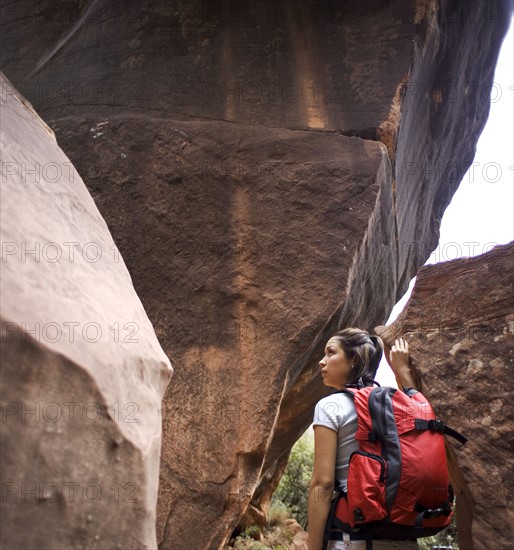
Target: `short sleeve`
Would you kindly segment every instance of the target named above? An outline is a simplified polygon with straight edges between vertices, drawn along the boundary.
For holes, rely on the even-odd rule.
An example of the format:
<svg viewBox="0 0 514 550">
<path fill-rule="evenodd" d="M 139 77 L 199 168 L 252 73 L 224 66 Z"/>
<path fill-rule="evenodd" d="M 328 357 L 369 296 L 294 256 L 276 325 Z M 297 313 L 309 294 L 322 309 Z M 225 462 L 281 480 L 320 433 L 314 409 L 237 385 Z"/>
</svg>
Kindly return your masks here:
<svg viewBox="0 0 514 550">
<path fill-rule="evenodd" d="M 341 401 L 336 398 L 332 398 L 329 396 L 319 401 L 315 408 L 314 412 L 313 425 L 321 425 L 329 428 L 338 431 L 345 417 Z"/>
</svg>

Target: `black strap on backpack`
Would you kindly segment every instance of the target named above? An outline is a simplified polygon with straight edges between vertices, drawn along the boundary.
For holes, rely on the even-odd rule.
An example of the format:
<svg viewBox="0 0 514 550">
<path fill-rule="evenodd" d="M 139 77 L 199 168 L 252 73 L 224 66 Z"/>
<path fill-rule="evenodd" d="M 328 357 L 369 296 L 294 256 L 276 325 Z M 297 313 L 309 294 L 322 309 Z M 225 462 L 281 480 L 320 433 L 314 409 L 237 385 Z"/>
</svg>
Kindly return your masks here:
<svg viewBox="0 0 514 550">
<path fill-rule="evenodd" d="M 345 384 L 345 388 L 352 388 L 361 389 L 367 386 L 371 386 L 375 385 L 379 387 L 381 387 L 379 383 L 377 381 L 370 379 L 372 378 L 367 378 L 363 379 L 361 376 L 356 383 Z M 344 389 L 335 393 L 340 393 L 345 391 Z"/>
<path fill-rule="evenodd" d="M 442 515 L 449 516 L 452 511 L 452 505 L 454 501 L 455 496 L 453 488 L 450 483 L 448 490 L 448 498 L 439 508 L 435 509 L 430 509 L 422 505 L 418 501 L 415 505 L 414 510 L 419 513 L 416 517 L 414 525 L 416 529 L 423 529 L 423 520 L 441 516 Z"/>
<path fill-rule="evenodd" d="M 417 503 L 415 507 L 415 511 L 419 512 L 415 520 L 415 529 L 423 529 L 423 520 L 433 518 L 439 517 L 442 515 L 448 516 L 451 514 L 452 510 L 450 501 L 448 500 L 440 507 L 436 509 L 430 509 L 423 506 Z"/>
<path fill-rule="evenodd" d="M 447 426 L 440 420 L 435 419 L 427 420 L 419 419 L 415 419 L 415 428 L 419 430 L 429 430 L 450 436 L 458 440 L 460 443 L 465 444 L 468 439 L 464 436 L 455 430 Z"/>
<path fill-rule="evenodd" d="M 333 496 L 331 503 L 328 515 L 324 532 L 323 545 L 322 549 L 326 550 L 328 546 L 328 542 L 331 540 L 337 540 L 335 537 L 336 533 L 340 533 L 339 529 L 336 531 L 331 528 L 333 524 L 336 510 L 339 499 L 344 497 L 346 494 L 342 486 L 336 480 L 334 489 L 337 494 Z"/>
<path fill-rule="evenodd" d="M 346 493 L 341 484 L 340 486 L 336 480 L 335 485 L 335 492 L 337 493 L 332 500 L 331 503 L 324 533 L 323 544 L 322 550 L 327 550 L 329 541 L 334 540 L 334 541 L 343 540 L 343 531 L 338 528 L 331 528 L 334 524 L 334 520 L 337 504 L 340 498 L 346 498 Z M 353 534 L 349 533 L 350 540 L 364 540 L 366 543 L 366 550 L 372 550 L 372 536 L 368 534 Z"/>
</svg>

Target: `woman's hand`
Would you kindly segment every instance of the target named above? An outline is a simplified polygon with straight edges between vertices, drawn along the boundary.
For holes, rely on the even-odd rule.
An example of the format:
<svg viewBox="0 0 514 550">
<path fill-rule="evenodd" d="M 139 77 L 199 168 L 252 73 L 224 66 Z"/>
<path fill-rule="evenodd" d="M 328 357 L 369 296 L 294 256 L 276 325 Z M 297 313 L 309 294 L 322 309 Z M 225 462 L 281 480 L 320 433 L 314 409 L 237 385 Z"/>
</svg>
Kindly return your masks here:
<svg viewBox="0 0 514 550">
<path fill-rule="evenodd" d="M 402 338 L 398 338 L 400 339 L 396 339 L 394 344 L 391 348 L 390 355 L 390 366 L 396 374 L 397 371 L 405 368 L 410 369 L 409 358 L 409 350 L 407 341 Z"/>
<path fill-rule="evenodd" d="M 389 363 L 394 373 L 399 386 L 416 388 L 416 384 L 411 369 L 409 359 L 409 349 L 408 342 L 402 338 L 396 339 L 394 344 L 391 348 L 389 356 Z"/>
</svg>

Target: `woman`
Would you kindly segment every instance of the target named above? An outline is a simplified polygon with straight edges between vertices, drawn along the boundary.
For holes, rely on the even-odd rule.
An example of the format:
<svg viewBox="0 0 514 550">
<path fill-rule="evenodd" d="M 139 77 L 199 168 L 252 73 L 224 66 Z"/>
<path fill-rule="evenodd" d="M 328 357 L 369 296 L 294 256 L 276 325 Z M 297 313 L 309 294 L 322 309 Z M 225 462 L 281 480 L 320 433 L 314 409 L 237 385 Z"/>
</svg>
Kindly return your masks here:
<svg viewBox="0 0 514 550">
<path fill-rule="evenodd" d="M 336 478 L 346 491 L 349 456 L 360 447 L 354 437 L 357 429 L 357 419 L 352 396 L 345 393 L 337 393 L 323 399 L 317 404 L 314 415 L 315 452 L 313 473 L 309 489 L 309 513 L 308 518 L 309 550 L 322 550 L 323 536 Z M 347 384 L 361 382 L 365 385 L 372 385 L 383 351 L 383 343 L 379 337 L 369 335 L 366 331 L 355 328 L 348 328 L 331 337 L 325 346 L 325 355 L 319 363 L 324 385 L 341 390 Z M 400 337 L 391 348 L 389 363 L 395 374 L 399 386 L 416 387 L 410 368 L 408 357 L 408 343 Z M 382 541 L 374 540 L 372 550 L 399 549 L 418 549 L 417 543 L 412 541 Z M 349 537 L 345 535 L 343 541 L 330 541 L 329 550 L 356 549 L 366 549 L 366 543 L 362 540 L 345 540 Z"/>
</svg>

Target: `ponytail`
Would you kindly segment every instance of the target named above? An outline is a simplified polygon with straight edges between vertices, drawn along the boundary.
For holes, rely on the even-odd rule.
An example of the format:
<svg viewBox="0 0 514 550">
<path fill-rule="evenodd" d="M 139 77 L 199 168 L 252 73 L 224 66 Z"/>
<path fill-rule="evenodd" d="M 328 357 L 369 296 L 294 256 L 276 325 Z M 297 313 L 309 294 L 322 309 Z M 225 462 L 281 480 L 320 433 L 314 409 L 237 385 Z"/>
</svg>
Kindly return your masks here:
<svg viewBox="0 0 514 550">
<path fill-rule="evenodd" d="M 382 340 L 380 337 L 373 335 L 369 337 L 373 344 L 375 349 L 370 359 L 369 365 L 370 369 L 370 373 L 373 373 L 373 380 L 376 375 L 383 353 L 384 348 Z"/>
</svg>

